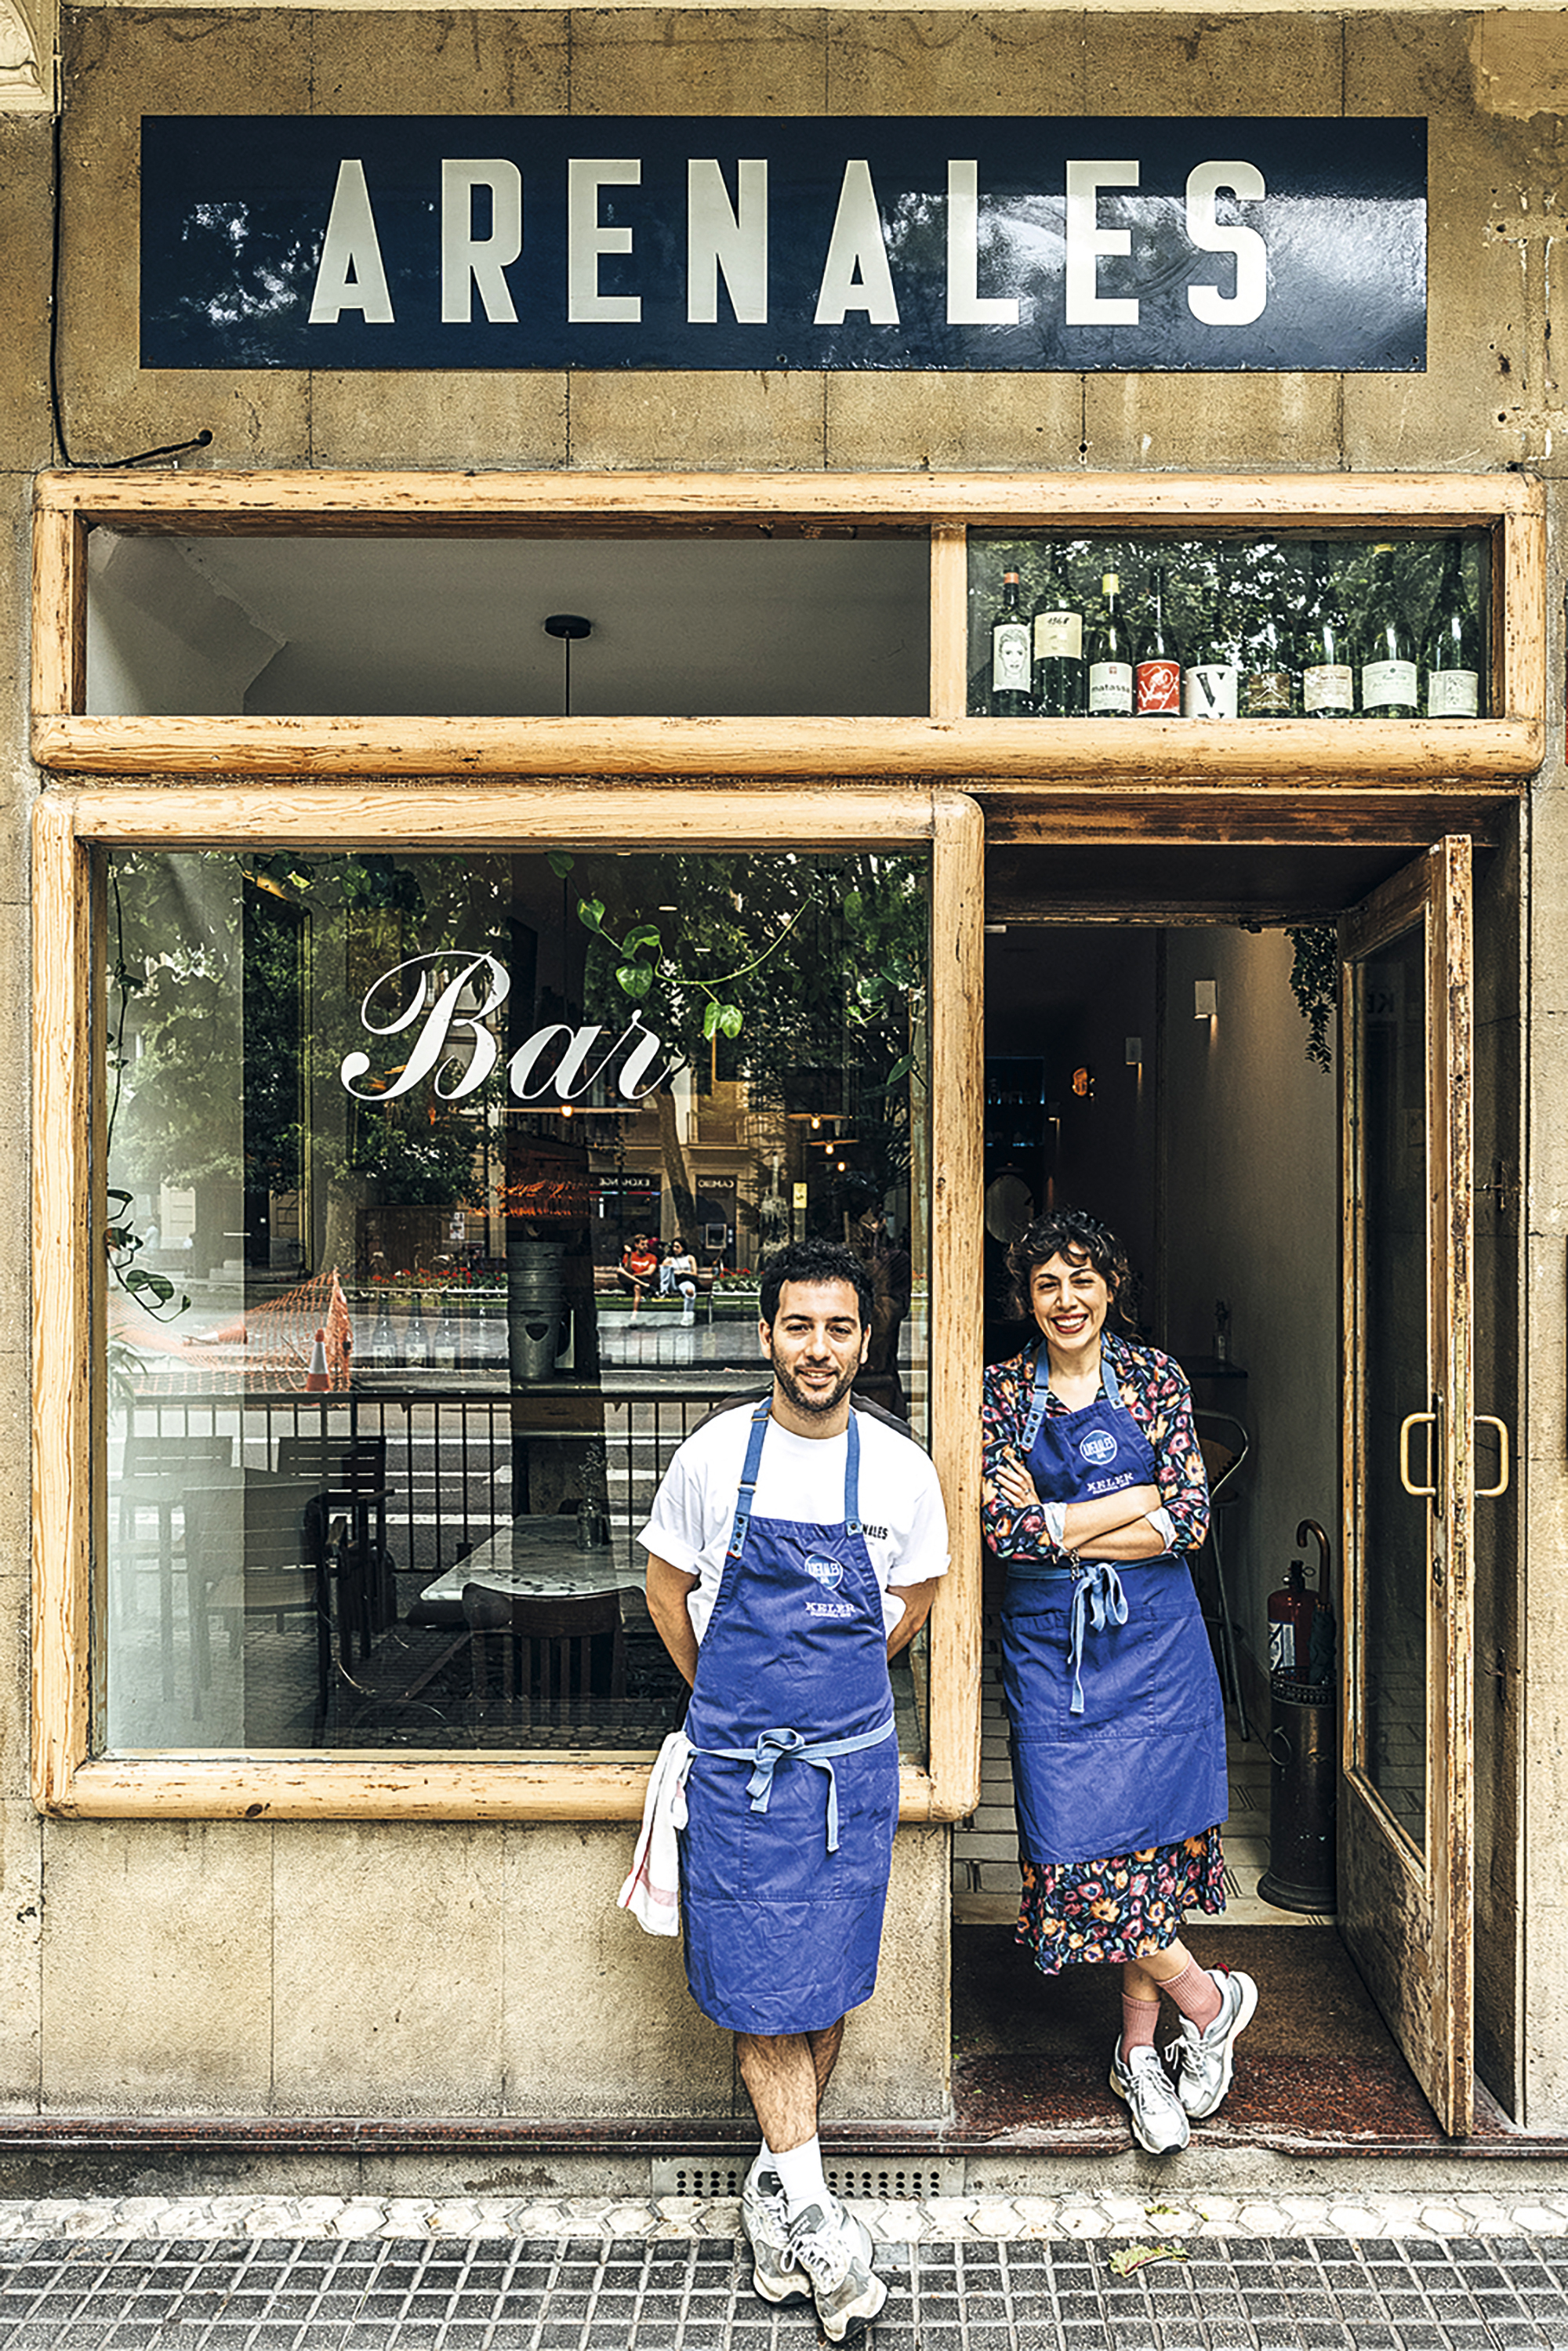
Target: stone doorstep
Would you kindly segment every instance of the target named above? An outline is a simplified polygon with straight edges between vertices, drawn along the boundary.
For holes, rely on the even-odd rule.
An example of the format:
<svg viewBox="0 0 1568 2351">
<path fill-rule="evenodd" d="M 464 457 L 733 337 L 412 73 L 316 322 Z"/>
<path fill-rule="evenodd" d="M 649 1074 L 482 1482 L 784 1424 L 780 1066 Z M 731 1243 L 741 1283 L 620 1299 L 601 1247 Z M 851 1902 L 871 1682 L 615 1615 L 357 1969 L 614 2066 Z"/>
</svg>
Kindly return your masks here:
<svg viewBox="0 0 1568 2351">
<path fill-rule="evenodd" d="M 748 2116 L 643 2117 L 71 2116 L 52 2112 L 46 2116 L 0 2115 L 0 2174 L 30 2158 L 241 2157 L 389 2158 L 533 2154 L 719 2166 L 756 2140 Z M 1004 2127 L 956 2118 L 822 2121 L 824 2154 L 838 2161 L 925 2166 L 984 2158 L 1046 2160 L 1127 2151 L 1127 2131 L 1118 2114 L 1051 2128 L 1018 2122 Z M 1404 2133 L 1374 2140 L 1290 2128 L 1229 2127 L 1222 2121 L 1203 2126 L 1203 2151 L 1232 2160 L 1249 2151 L 1316 2158 L 1465 2164 L 1552 2163 L 1568 2158 L 1568 2131 L 1536 2133 L 1515 2128 L 1477 2085 L 1477 2136 L 1463 2141 Z"/>
</svg>

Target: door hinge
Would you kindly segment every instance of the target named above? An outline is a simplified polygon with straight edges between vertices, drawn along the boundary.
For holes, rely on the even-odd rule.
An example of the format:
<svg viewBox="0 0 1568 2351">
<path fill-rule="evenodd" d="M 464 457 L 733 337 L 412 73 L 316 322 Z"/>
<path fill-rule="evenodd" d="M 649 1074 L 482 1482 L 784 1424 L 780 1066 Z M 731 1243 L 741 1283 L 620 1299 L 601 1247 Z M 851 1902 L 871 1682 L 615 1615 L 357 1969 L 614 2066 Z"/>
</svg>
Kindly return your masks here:
<svg viewBox="0 0 1568 2351">
<path fill-rule="evenodd" d="M 1479 1195 L 1490 1202 L 1494 1213 L 1500 1217 L 1517 1216 L 1521 1204 L 1522 1186 L 1519 1169 L 1510 1162 L 1498 1157 L 1493 1164 L 1493 1173 L 1490 1180 L 1476 1187 Z"/>
</svg>

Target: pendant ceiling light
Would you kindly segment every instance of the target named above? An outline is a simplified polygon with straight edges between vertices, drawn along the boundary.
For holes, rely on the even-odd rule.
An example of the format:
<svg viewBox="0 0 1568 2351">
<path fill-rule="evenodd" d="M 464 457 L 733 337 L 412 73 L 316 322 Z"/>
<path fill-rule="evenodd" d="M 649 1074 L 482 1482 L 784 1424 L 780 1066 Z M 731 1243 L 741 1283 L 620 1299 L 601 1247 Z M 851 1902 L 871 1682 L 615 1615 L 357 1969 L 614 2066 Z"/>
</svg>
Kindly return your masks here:
<svg viewBox="0 0 1568 2351">
<path fill-rule="evenodd" d="M 546 617 L 542 624 L 545 633 L 563 643 L 563 661 L 562 716 L 571 716 L 571 646 L 574 642 L 587 639 L 591 634 L 592 622 L 583 616 L 569 613 L 557 613 Z"/>
</svg>

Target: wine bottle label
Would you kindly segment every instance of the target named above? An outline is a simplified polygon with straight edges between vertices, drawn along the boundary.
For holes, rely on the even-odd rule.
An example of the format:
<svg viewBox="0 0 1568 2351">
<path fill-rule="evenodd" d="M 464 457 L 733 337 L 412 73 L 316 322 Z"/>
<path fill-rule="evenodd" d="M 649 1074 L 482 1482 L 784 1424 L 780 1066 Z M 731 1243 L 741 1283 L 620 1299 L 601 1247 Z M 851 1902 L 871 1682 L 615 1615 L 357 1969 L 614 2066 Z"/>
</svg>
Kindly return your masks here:
<svg viewBox="0 0 1568 2351">
<path fill-rule="evenodd" d="M 1189 718 L 1235 718 L 1238 714 L 1239 672 L 1233 664 L 1202 664 L 1186 668 L 1183 680 L 1183 713 Z"/>
<path fill-rule="evenodd" d="M 993 691 L 1028 692 L 1030 681 L 1030 632 L 1027 622 L 1008 621 L 993 626 Z"/>
<path fill-rule="evenodd" d="M 1176 661 L 1162 657 L 1138 662 L 1135 666 L 1135 711 L 1137 715 L 1180 715 L 1181 667 Z"/>
<path fill-rule="evenodd" d="M 1303 710 L 1309 716 L 1354 713 L 1354 671 L 1349 664 L 1310 664 L 1303 671 Z"/>
<path fill-rule="evenodd" d="M 1080 612 L 1065 610 L 1039 611 L 1033 617 L 1033 653 L 1035 660 L 1060 658 L 1076 660 L 1082 658 L 1082 618 Z"/>
<path fill-rule="evenodd" d="M 1245 677 L 1243 697 L 1246 715 L 1252 716 L 1287 716 L 1291 715 L 1291 682 L 1289 671 L 1271 668 L 1250 670 Z"/>
<path fill-rule="evenodd" d="M 1414 709 L 1417 704 L 1416 667 L 1412 661 L 1387 661 L 1365 664 L 1361 670 L 1363 711 L 1406 706 Z"/>
<path fill-rule="evenodd" d="M 1479 674 L 1472 670 L 1437 670 L 1427 674 L 1427 714 L 1432 717 L 1453 716 L 1475 717 L 1479 713 Z"/>
<path fill-rule="evenodd" d="M 1132 664 L 1121 662 L 1104 662 L 1091 664 L 1088 675 L 1088 707 L 1091 715 L 1132 715 L 1134 707 L 1134 672 Z"/>
</svg>

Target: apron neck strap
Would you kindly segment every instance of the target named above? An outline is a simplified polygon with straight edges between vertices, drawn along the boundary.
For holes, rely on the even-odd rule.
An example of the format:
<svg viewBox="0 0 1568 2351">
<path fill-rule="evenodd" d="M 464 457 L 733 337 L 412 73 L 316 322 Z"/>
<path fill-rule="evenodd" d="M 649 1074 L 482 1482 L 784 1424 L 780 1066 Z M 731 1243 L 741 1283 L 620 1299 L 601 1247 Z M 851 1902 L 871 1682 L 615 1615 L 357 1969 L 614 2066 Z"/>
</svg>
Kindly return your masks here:
<svg viewBox="0 0 1568 2351">
<path fill-rule="evenodd" d="M 1036 1350 L 1030 1403 L 1020 1448 L 1027 1461 L 1046 1416 L 1049 1389 L 1050 1365 L 1047 1345 L 1042 1335 Z M 1110 1364 L 1103 1344 L 1101 1358 L 1101 1384 L 1103 1398 L 1113 1407 L 1120 1407 L 1119 1392 L 1113 1381 Z"/>
<path fill-rule="evenodd" d="M 738 1558 L 743 1552 L 752 1511 L 764 1441 L 770 1414 L 771 1395 L 760 1401 L 754 1411 L 727 1552 L 728 1558 Z"/>
<path fill-rule="evenodd" d="M 857 1417 L 852 1405 L 848 1421 L 844 1496 L 844 1518 L 847 1530 L 854 1534 L 860 1531 L 858 1492 L 860 1459 L 860 1439 Z"/>
<path fill-rule="evenodd" d="M 753 1509 L 764 1440 L 770 1417 L 771 1396 L 760 1400 L 753 1414 L 727 1556 L 738 1559 L 744 1550 Z M 844 1520 L 851 1532 L 860 1532 L 858 1497 L 861 1445 L 857 1417 L 852 1406 L 848 1422 L 844 1495 Z"/>
</svg>

